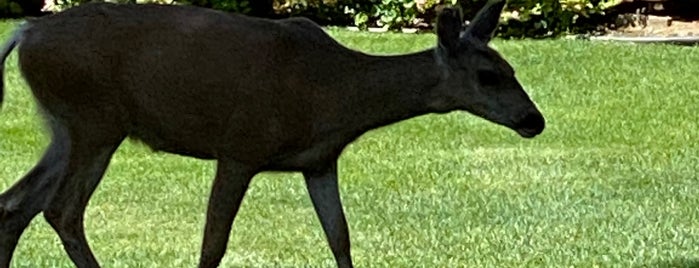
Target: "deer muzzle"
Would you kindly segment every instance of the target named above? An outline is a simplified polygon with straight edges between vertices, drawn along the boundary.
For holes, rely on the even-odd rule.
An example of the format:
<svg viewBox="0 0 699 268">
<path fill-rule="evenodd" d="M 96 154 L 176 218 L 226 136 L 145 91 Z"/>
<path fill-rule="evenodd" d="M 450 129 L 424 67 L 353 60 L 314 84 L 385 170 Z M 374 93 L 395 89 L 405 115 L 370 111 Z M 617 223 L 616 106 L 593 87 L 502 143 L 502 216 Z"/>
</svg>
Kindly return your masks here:
<svg viewBox="0 0 699 268">
<path fill-rule="evenodd" d="M 519 135 L 525 138 L 532 138 L 542 133 L 545 127 L 545 120 L 540 112 L 536 111 L 537 112 L 529 112 L 519 121 L 514 129 Z"/>
</svg>

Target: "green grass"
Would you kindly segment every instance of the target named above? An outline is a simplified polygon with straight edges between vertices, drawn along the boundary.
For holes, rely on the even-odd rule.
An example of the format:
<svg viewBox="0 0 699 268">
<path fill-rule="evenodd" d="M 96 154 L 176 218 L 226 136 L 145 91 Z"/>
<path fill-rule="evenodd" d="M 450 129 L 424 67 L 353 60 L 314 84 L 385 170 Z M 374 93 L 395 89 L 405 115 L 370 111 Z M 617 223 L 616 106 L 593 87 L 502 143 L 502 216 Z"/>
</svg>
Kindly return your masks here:
<svg viewBox="0 0 699 268">
<path fill-rule="evenodd" d="M 699 267 L 699 74 L 699 48 L 650 45 L 643 46 L 572 41 L 497 41 L 493 44 L 513 64 L 521 81 L 547 118 L 548 127 L 541 136 L 527 141 L 512 131 L 467 114 L 427 115 L 370 132 L 348 147 L 339 162 L 342 195 L 351 231 L 353 255 L 357 267 Z M 85 221 L 88 238 L 103 267 L 194 267 L 198 258 L 208 191 L 212 181 L 214 163 L 152 152 L 137 143 L 127 142 L 116 153 L 107 174 L 90 203 Z M 254 180 L 235 223 L 223 267 L 296 267 L 301 266 L 332 267 L 334 263 L 300 175 L 293 174 L 261 174 Z M 16 70 L 16 54 L 11 55 L 6 76 L 6 100 L 0 115 L 0 189 L 6 189 L 35 164 L 47 142 L 28 89 Z M 21 240 L 14 259 L 15 267 L 73 267 L 55 234 L 41 216 L 36 218 Z M 331 30 L 332 35 L 348 46 L 372 53 L 392 54 L 419 50 L 435 44 L 434 35 L 370 34 Z M 5 41 L 13 23 L 0 24 L 1 39 Z"/>
</svg>

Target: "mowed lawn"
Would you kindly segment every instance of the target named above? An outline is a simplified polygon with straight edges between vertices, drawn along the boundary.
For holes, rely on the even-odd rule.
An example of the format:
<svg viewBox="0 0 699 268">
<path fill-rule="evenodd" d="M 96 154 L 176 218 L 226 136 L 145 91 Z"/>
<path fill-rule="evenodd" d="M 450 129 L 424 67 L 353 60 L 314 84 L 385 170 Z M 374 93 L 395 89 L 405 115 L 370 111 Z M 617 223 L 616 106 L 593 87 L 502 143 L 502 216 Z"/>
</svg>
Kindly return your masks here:
<svg viewBox="0 0 699 268">
<path fill-rule="evenodd" d="M 610 44 L 560 40 L 538 41 L 495 41 L 494 45 L 515 68 L 519 78 L 548 121 L 543 135 L 531 140 L 521 139 L 515 132 L 463 112 L 419 117 L 367 133 L 346 149 L 339 162 L 341 191 L 351 231 L 353 258 L 359 267 L 699 267 L 699 48 L 653 45 Z M 118 150 L 106 175 L 92 199 L 85 217 L 87 235 L 95 254 L 104 267 L 194 267 L 197 263 L 203 230 L 205 210 L 214 170 L 214 162 L 152 152 L 139 143 L 128 141 Z M 266 174 L 255 177 L 234 226 L 228 250 L 221 267 L 333 267 L 334 261 L 299 174 Z M 48 143 L 28 89 L 17 70 L 15 53 L 9 59 L 5 77 L 6 99 L 0 112 L 0 188 L 4 191 L 32 167 Z M 13 260 L 14 267 L 73 267 L 54 232 L 39 215 L 23 235 Z M 435 45 L 435 35 L 355 33 L 331 28 L 330 33 L 346 46 L 376 54 L 393 54 L 420 50 Z M 0 27 L 4 43 L 16 22 L 4 22 Z"/>
</svg>

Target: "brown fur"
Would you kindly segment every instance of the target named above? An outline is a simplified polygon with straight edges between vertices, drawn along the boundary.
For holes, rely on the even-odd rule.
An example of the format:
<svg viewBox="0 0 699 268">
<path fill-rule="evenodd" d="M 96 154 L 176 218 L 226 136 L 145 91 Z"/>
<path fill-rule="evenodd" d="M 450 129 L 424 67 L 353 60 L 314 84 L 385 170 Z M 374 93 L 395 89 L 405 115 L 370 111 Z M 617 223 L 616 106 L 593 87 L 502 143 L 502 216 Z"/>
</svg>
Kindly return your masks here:
<svg viewBox="0 0 699 268">
<path fill-rule="evenodd" d="M 20 67 L 52 130 L 52 144 L 42 161 L 18 183 L 0 196 L 0 232 L 0 265 L 8 265 L 18 238 L 30 220 L 41 211 L 60 236 L 69 255 L 78 267 L 98 267 L 82 231 L 82 214 L 114 151 L 125 137 L 137 138 L 156 150 L 205 159 L 218 159 L 217 174 L 209 203 L 200 267 L 216 267 L 223 255 L 231 224 L 251 178 L 260 171 L 303 171 L 315 207 L 339 267 L 351 267 L 348 232 L 337 189 L 336 161 L 345 146 L 367 131 L 423 114 L 464 110 L 511 128 L 526 137 L 533 137 L 544 129 L 544 120 L 514 77 L 514 72 L 507 62 L 487 46 L 504 2 L 495 1 L 487 5 L 463 37 L 459 37 L 461 18 L 457 10 L 447 9 L 441 13 L 438 31 L 441 45 L 435 49 L 399 56 L 376 56 L 349 49 L 336 42 L 314 23 L 306 19 L 296 18 L 274 21 L 186 6 L 87 4 L 25 24 L 2 50 L 3 59 L 18 45 Z"/>
</svg>

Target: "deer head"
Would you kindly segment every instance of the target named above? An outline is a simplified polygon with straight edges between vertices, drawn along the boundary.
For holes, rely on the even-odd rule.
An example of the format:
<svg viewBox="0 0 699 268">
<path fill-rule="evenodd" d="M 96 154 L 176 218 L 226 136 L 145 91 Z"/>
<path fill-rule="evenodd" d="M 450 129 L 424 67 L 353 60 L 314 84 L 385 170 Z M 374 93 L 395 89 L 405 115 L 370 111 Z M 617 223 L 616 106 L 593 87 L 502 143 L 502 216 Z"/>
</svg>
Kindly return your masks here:
<svg viewBox="0 0 699 268">
<path fill-rule="evenodd" d="M 505 4 L 505 0 L 492 0 L 481 9 L 470 24 L 463 30 L 463 22 L 460 10 L 453 8 L 444 8 L 437 17 L 437 32 L 439 44 L 436 50 L 437 61 L 442 69 L 442 83 L 433 90 L 429 103 L 431 109 L 445 112 L 453 110 L 464 110 L 490 121 L 511 128 L 523 137 L 530 138 L 540 134 L 545 126 L 545 120 L 518 81 L 510 64 L 497 52 L 488 46 L 498 25 L 500 14 Z"/>
</svg>

